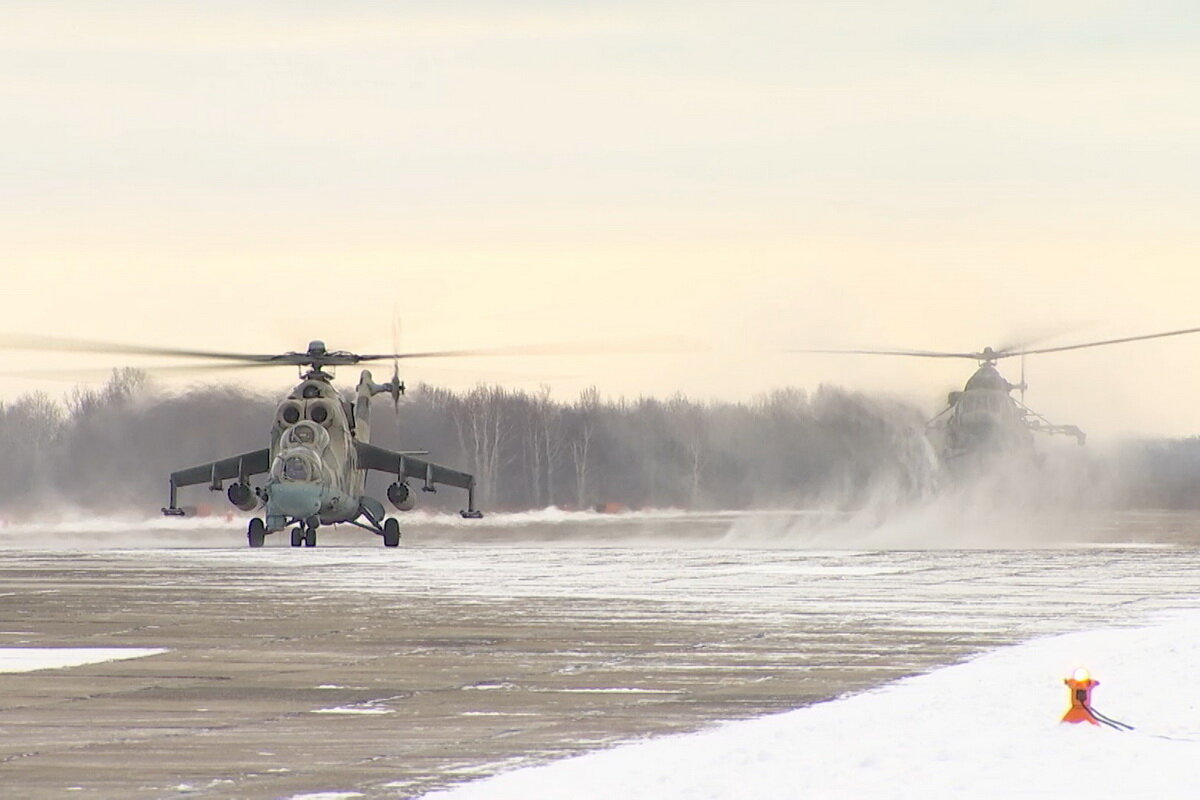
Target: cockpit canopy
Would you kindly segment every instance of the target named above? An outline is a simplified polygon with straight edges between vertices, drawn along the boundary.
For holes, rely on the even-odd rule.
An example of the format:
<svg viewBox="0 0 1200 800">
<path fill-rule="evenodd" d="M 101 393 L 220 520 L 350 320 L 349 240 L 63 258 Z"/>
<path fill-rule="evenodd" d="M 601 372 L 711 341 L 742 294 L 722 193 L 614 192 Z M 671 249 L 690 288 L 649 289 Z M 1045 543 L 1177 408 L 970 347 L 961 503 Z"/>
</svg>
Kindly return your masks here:
<svg viewBox="0 0 1200 800">
<path fill-rule="evenodd" d="M 1014 387 L 1003 377 L 995 367 L 990 364 L 985 364 L 976 371 L 967 382 L 964 389 L 968 391 L 980 389 L 1005 392 L 1011 391 Z"/>
<path fill-rule="evenodd" d="M 305 420 L 298 422 L 294 425 L 284 430 L 280 440 L 280 449 L 287 449 L 298 447 L 308 447 L 317 452 L 324 452 L 330 443 L 330 437 L 327 430 L 314 422 Z"/>
<path fill-rule="evenodd" d="M 1010 397 L 1004 392 L 974 390 L 959 393 L 955 406 L 956 413 L 960 418 L 981 416 L 996 417 L 1009 417 L 1015 415 L 1015 407 Z"/>
<path fill-rule="evenodd" d="M 320 460 L 316 453 L 306 447 L 300 447 L 283 450 L 275 460 L 271 472 L 272 479 L 287 482 L 315 482 L 321 478 L 321 465 Z"/>
<path fill-rule="evenodd" d="M 309 379 L 302 382 L 278 406 L 272 434 L 271 451 L 275 456 L 271 472 L 274 480 L 298 482 L 333 481 L 347 461 L 352 419 L 348 405 L 326 381 Z"/>
</svg>

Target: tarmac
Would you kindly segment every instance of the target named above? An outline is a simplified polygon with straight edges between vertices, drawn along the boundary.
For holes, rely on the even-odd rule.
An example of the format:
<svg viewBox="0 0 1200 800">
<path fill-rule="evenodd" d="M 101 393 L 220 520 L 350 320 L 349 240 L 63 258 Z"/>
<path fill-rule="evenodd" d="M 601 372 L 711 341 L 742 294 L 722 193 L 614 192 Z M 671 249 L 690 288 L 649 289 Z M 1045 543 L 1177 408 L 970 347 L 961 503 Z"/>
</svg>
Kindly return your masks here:
<svg viewBox="0 0 1200 800">
<path fill-rule="evenodd" d="M 724 721 L 783 711 L 869 688 L 1032 636 L 1100 624 L 1133 624 L 1160 610 L 1193 604 L 1200 591 L 1200 556 L 1194 548 L 957 552 L 853 552 L 411 544 L 391 552 L 377 546 L 252 550 L 231 547 L 184 549 L 0 550 L 0 647 L 156 647 L 168 652 L 130 660 L 0 675 L 0 781 L 6 796 L 29 798 L 289 798 L 321 793 L 342 797 L 412 797 L 456 782 L 647 736 L 692 731 Z"/>
</svg>

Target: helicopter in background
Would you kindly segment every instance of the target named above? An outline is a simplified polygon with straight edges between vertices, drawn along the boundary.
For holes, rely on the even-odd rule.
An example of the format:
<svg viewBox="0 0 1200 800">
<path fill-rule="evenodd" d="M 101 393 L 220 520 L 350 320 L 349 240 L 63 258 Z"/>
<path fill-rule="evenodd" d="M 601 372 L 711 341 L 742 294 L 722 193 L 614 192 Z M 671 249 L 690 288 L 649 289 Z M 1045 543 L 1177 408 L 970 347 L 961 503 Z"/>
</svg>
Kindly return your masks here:
<svg viewBox="0 0 1200 800">
<path fill-rule="evenodd" d="M 1034 434 L 1072 436 L 1080 446 L 1086 442 L 1086 435 L 1078 426 L 1054 424 L 1024 404 L 1026 388 L 1024 361 L 1026 356 L 1052 353 L 1196 333 L 1200 327 L 1180 330 L 1061 346 L 1034 348 L 1018 345 L 995 349 L 988 347 L 976 352 L 954 352 L 919 350 L 813 349 L 793 349 L 788 352 L 805 353 L 854 354 L 973 360 L 979 364 L 977 370 L 967 381 L 962 390 L 949 392 L 946 407 L 928 422 L 927 429 L 939 451 L 943 462 L 948 465 L 1012 454 L 1034 456 Z M 1021 381 L 1015 385 L 1002 376 L 996 365 L 1001 359 L 1021 357 Z M 1020 400 L 1012 396 L 1013 390 L 1020 390 Z"/>
</svg>

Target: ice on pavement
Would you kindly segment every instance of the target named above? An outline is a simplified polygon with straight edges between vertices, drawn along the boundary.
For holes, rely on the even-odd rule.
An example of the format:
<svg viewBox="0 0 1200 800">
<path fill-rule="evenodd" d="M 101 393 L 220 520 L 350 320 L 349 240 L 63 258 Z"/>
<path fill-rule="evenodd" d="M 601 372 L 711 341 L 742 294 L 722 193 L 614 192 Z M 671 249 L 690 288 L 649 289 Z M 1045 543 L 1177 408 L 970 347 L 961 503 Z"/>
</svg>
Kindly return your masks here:
<svg viewBox="0 0 1200 800">
<path fill-rule="evenodd" d="M 90 664 L 144 657 L 165 652 L 162 648 L 55 648 L 9 647 L 0 649 L 0 673 L 13 673 L 78 666 Z"/>
<path fill-rule="evenodd" d="M 893 683 L 878 690 L 764 718 L 731 723 L 703 732 L 638 742 L 541 766 L 522 769 L 426 796 L 426 800 L 536 800 L 540 798 L 654 798 L 658 800 L 731 800 L 745 798 L 971 798 L 977 800 L 1024 798 L 1192 798 L 1200 787 L 1200 706 L 1196 681 L 1200 655 L 1200 611 L 1175 612 L 1148 627 L 1098 630 L 1050 637 L 998 650 L 958 665 Z M 1063 680 L 1083 666 L 1100 682 L 1093 694 L 1093 706 L 1107 716 L 1135 726 L 1133 733 L 1086 725 L 1059 725 L 1069 699 Z"/>
</svg>

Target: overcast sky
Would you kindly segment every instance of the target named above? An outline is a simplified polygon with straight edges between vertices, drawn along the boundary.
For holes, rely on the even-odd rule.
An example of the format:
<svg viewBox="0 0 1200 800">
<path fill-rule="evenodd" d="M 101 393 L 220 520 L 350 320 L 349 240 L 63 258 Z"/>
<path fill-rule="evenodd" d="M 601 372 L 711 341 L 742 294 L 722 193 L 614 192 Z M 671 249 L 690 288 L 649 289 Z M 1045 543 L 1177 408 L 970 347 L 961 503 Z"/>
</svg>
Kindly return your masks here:
<svg viewBox="0 0 1200 800">
<path fill-rule="evenodd" d="M 705 2 L 672 0 L 596 3 L 503 1 L 429 2 L 9 0 L 0 4 L 0 225 L 6 330 L 261 352 L 303 348 L 312 337 L 358 351 L 390 349 L 393 308 L 403 320 L 403 349 L 432 348 L 682 333 L 712 342 L 705 356 L 463 361 L 448 372 L 414 364 L 405 377 L 467 387 L 478 377 L 529 387 L 547 375 L 564 398 L 591 382 L 608 395 L 672 394 L 741 399 L 775 386 L 832 383 L 908 397 L 931 411 L 972 372 L 971 362 L 781 355 L 786 347 L 899 347 L 964 350 L 1057 333 L 1056 343 L 1200 326 L 1200 11 L 1186 2 Z M 1077 423 L 1095 435 L 1200 433 L 1200 335 L 1030 360 L 1028 403 L 1057 422 Z M 4 355 L 14 370 L 97 363 L 95 358 Z M 63 385 L 19 379 L 0 389 L 1 400 L 36 386 L 58 393 Z M 258 386 L 288 388 L 287 369 L 252 378 Z"/>
</svg>

